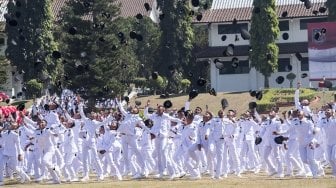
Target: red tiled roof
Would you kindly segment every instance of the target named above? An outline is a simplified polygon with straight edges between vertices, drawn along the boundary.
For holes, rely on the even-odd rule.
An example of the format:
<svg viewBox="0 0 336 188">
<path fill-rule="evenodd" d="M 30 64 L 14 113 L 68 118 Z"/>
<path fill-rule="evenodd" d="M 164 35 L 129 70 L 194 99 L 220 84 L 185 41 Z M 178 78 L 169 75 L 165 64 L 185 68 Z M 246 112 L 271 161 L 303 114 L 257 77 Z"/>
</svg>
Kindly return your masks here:
<svg viewBox="0 0 336 188">
<path fill-rule="evenodd" d="M 243 8 L 239 8 L 217 9 L 213 9 L 206 11 L 203 15 L 203 19 L 199 22 L 198 23 L 211 23 L 226 22 L 230 22 L 234 20 L 235 19 L 238 21 L 246 21 L 251 20 L 252 14 L 252 7 L 241 7 Z M 302 4 L 281 5 L 277 5 L 276 7 L 276 11 L 279 18 L 281 18 L 281 14 L 285 11 L 289 12 L 287 18 L 304 17 L 312 17 L 316 16 L 313 13 L 314 10 L 318 11 L 320 7 L 324 7 L 324 2 L 318 2 L 316 3 L 312 3 L 312 7 L 310 9 L 306 9 L 304 5 Z M 328 15 L 328 11 L 324 12 L 326 13 L 318 13 L 317 17 L 318 16 L 324 16 Z M 196 20 L 195 23 L 197 23 L 198 22 Z"/>
<path fill-rule="evenodd" d="M 121 3 L 121 5 L 120 9 L 121 13 L 120 16 L 124 17 L 128 17 L 137 15 L 139 13 L 143 14 L 145 16 L 149 16 L 150 12 L 151 11 L 146 12 L 146 10 L 144 6 L 145 3 L 149 3 L 150 6 L 152 6 L 153 2 L 153 0 L 118 0 L 116 1 Z M 70 0 L 53 0 L 53 4 L 52 8 L 54 15 L 55 19 L 56 18 L 59 16 L 60 10 L 61 10 L 64 5 L 65 7 L 66 2 Z"/>
<path fill-rule="evenodd" d="M 149 16 L 150 12 L 151 11 L 146 12 L 146 10 L 144 6 L 145 3 L 149 3 L 150 6 L 152 6 L 153 2 L 153 0 L 117 0 L 122 3 L 121 8 L 121 16 L 124 17 L 128 17 L 138 15 L 136 14 L 140 13 L 144 15 Z"/>
</svg>

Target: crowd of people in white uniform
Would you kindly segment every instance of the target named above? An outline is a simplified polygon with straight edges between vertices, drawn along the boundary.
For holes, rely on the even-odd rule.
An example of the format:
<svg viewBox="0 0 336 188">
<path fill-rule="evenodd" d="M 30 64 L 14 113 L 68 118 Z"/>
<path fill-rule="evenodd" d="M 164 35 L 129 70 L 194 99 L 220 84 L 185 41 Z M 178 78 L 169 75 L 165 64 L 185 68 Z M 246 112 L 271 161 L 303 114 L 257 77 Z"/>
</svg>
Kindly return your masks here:
<svg viewBox="0 0 336 188">
<path fill-rule="evenodd" d="M 331 176 L 336 177 L 336 135 L 335 103 L 323 106 L 317 113 L 310 110 L 308 100 L 299 101 L 299 87 L 294 94 L 295 106 L 291 111 L 279 114 L 279 108 L 273 106 L 268 115 L 259 115 L 255 109 L 248 110 L 238 118 L 235 110 L 221 109 L 215 115 L 208 109 L 203 110 L 199 106 L 193 110 L 189 109 L 190 104 L 194 99 L 187 100 L 184 108 L 176 111 L 170 111 L 163 105 L 155 105 L 156 112 L 149 100 L 145 106 L 143 117 L 139 111 L 139 106 L 127 104 L 119 99 L 111 100 L 113 108 L 99 112 L 84 113 L 85 105 L 80 97 L 70 92 L 64 93 L 59 97 L 45 97 L 39 104 L 35 103 L 30 111 L 19 110 L 8 115 L 0 112 L 1 121 L 0 128 L 0 186 L 10 179 L 18 178 L 21 183 L 31 182 L 48 182 L 57 184 L 63 182 L 88 182 L 95 174 L 98 181 L 112 178 L 118 181 L 129 179 L 156 178 L 174 180 L 185 177 L 195 180 L 207 177 L 214 179 L 222 179 L 231 176 L 240 177 L 250 173 L 263 173 L 280 178 L 287 176 L 294 177 L 321 178 L 325 176 L 325 170 L 331 167 Z"/>
</svg>

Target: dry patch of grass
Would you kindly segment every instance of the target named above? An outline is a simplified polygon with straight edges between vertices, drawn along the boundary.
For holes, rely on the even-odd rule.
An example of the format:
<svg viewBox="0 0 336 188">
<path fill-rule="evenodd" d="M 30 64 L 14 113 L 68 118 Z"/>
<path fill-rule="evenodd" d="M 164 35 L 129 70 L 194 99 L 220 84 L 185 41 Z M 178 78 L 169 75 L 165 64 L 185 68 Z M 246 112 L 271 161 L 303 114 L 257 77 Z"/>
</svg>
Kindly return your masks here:
<svg viewBox="0 0 336 188">
<path fill-rule="evenodd" d="M 195 110 L 195 107 L 200 106 L 204 111 L 206 104 L 212 112 L 216 114 L 219 109 L 221 109 L 221 99 L 226 98 L 229 103 L 229 107 L 226 109 L 233 109 L 237 110 L 238 114 L 240 114 L 247 110 L 248 110 L 248 103 L 255 100 L 255 98 L 251 97 L 248 92 L 241 92 L 237 93 L 217 93 L 217 96 L 213 96 L 207 93 L 201 93 L 194 99 L 191 102 L 190 108 Z M 151 100 L 151 106 L 155 108 L 157 104 L 162 104 L 166 100 L 170 100 L 173 104 L 173 108 L 179 109 L 184 106 L 185 102 L 187 101 L 188 97 L 187 95 L 168 98 L 169 99 L 162 99 L 157 95 L 155 96 L 139 97 L 131 99 L 131 104 L 134 104 L 134 100 L 138 100 L 142 103 L 141 107 L 143 108 L 147 100 Z M 322 104 L 333 101 L 333 96 L 334 92 L 329 91 L 325 92 L 317 92 L 317 96 L 321 96 L 321 101 L 311 104 L 311 109 L 320 108 Z M 281 107 L 280 112 L 284 110 L 288 110 L 295 107 L 293 105 L 288 107 Z M 293 96 L 293 102 L 294 100 L 294 94 Z"/>
<path fill-rule="evenodd" d="M 244 188 L 282 188 L 286 187 L 287 188 L 291 187 L 300 188 L 317 188 L 315 187 L 324 188 L 332 188 L 336 187 L 336 183 L 335 179 L 330 176 L 330 174 L 323 178 L 317 179 L 307 178 L 309 179 L 297 178 L 287 178 L 279 179 L 273 178 L 262 173 L 257 175 L 253 174 L 243 174 L 243 178 L 238 178 L 233 176 L 229 176 L 228 178 L 221 180 L 213 180 L 209 177 L 204 177 L 200 180 L 193 181 L 186 178 L 176 180 L 172 181 L 164 180 L 159 180 L 152 178 L 145 179 L 139 180 L 132 180 L 128 179 L 123 181 L 118 181 L 107 179 L 102 182 L 96 182 L 95 177 L 91 177 L 92 181 L 85 183 L 63 183 L 59 185 L 47 184 L 48 183 L 38 184 L 34 183 L 24 184 L 18 184 L 15 182 L 8 182 L 12 185 L 6 185 L 6 187 L 30 188 L 31 187 L 56 188 L 83 188 L 81 187 L 89 188 L 109 188 L 113 187 L 128 188 L 162 188 L 160 187 L 179 188 L 191 187 L 194 188 L 224 188 L 222 187 L 231 188 L 237 187 Z"/>
</svg>

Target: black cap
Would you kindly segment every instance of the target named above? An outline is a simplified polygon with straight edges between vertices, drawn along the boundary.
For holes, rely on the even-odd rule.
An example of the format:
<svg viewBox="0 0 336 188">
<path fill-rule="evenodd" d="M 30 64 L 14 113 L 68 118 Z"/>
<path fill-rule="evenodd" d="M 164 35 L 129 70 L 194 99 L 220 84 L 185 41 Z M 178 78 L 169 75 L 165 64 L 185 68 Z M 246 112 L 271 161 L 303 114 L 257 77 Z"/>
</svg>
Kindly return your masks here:
<svg viewBox="0 0 336 188">
<path fill-rule="evenodd" d="M 209 92 L 210 95 L 217 96 L 217 94 L 214 88 L 212 88 Z"/>
<path fill-rule="evenodd" d="M 160 21 L 161 20 L 164 19 L 165 14 L 163 13 L 162 12 L 159 16 Z"/>
<path fill-rule="evenodd" d="M 306 9 L 310 9 L 312 6 L 311 1 L 309 0 L 305 0 L 304 5 L 306 8 Z"/>
<path fill-rule="evenodd" d="M 197 22 L 198 21 L 201 21 L 203 17 L 203 15 L 202 14 L 198 14 L 196 17 Z"/>
<path fill-rule="evenodd" d="M 318 41 L 319 41 L 321 36 L 321 32 L 316 32 L 314 36 L 314 39 Z"/>
<path fill-rule="evenodd" d="M 17 97 L 20 97 L 24 94 L 22 92 L 18 92 L 17 95 Z"/>
<path fill-rule="evenodd" d="M 47 104 L 44 105 L 44 110 L 49 111 L 49 105 Z"/>
<path fill-rule="evenodd" d="M 320 7 L 319 10 L 320 13 L 325 13 L 327 9 L 326 7 Z"/>
<path fill-rule="evenodd" d="M 235 42 L 239 41 L 239 37 L 236 33 L 235 38 Z"/>
<path fill-rule="evenodd" d="M 192 6 L 197 7 L 198 7 L 200 3 L 199 0 L 191 0 L 191 2 Z"/>
<path fill-rule="evenodd" d="M 255 102 L 250 102 L 248 105 L 249 109 L 255 109 L 257 107 L 257 103 Z"/>
<path fill-rule="evenodd" d="M 232 22 L 233 25 L 237 24 L 237 19 L 235 17 Z"/>
<path fill-rule="evenodd" d="M 153 72 L 151 76 L 152 76 L 152 79 L 156 80 L 157 79 L 159 75 L 158 72 Z"/>
<path fill-rule="evenodd" d="M 61 53 L 58 51 L 53 51 L 52 53 L 52 57 L 56 59 L 62 58 L 61 57 Z"/>
<path fill-rule="evenodd" d="M 239 64 L 239 59 L 237 57 L 233 57 L 232 60 L 232 64 L 230 65 L 234 68 L 237 68 Z"/>
<path fill-rule="evenodd" d="M 219 59 L 215 59 L 214 61 L 215 65 L 216 68 L 220 70 L 224 68 L 224 66 L 223 61 L 222 63 Z"/>
<path fill-rule="evenodd" d="M 126 38 L 125 37 L 123 32 L 119 32 L 118 34 L 118 38 L 122 39 Z"/>
<path fill-rule="evenodd" d="M 138 13 L 135 17 L 138 19 L 143 19 L 143 15 L 140 13 Z"/>
<path fill-rule="evenodd" d="M 266 59 L 269 60 L 271 60 L 273 56 L 272 55 L 271 53 L 267 53 L 266 55 Z"/>
<path fill-rule="evenodd" d="M 22 87 L 22 91 L 25 92 L 27 91 L 27 88 L 26 87 Z"/>
<path fill-rule="evenodd" d="M 324 81 L 324 87 L 326 88 L 330 88 L 328 89 L 332 88 L 332 84 L 333 85 L 331 81 L 327 80 Z"/>
<path fill-rule="evenodd" d="M 10 102 L 10 99 L 6 99 L 5 102 L 7 104 L 11 103 Z"/>
<path fill-rule="evenodd" d="M 259 136 L 258 135 L 255 139 L 255 145 L 259 145 L 262 141 L 262 138 Z"/>
<path fill-rule="evenodd" d="M 144 124 L 146 125 L 146 127 L 151 128 L 153 126 L 153 121 L 151 119 L 147 119 L 144 121 Z M 153 112 L 155 112 L 153 111 Z M 148 109 L 149 110 L 149 109 Z M 148 112 L 149 112 L 149 111 Z"/>
<path fill-rule="evenodd" d="M 322 28 L 321 31 L 321 33 L 326 33 L 327 29 L 326 31 L 326 28 Z"/>
<path fill-rule="evenodd" d="M 304 60 L 303 59 L 302 55 L 298 52 L 295 53 L 296 58 L 300 61 Z"/>
<path fill-rule="evenodd" d="M 165 102 L 164 100 L 163 106 L 166 108 L 171 108 L 173 104 L 172 103 L 170 100 L 166 100 Z"/>
<path fill-rule="evenodd" d="M 15 19 L 11 19 L 11 21 L 10 19 L 8 23 L 9 25 L 14 27 L 18 25 L 18 23 Z"/>
<path fill-rule="evenodd" d="M 283 41 L 284 40 L 288 40 L 289 38 L 289 34 L 286 32 L 282 34 Z"/>
<path fill-rule="evenodd" d="M 279 84 L 282 84 L 284 81 L 285 80 L 283 76 L 279 76 L 276 78 L 276 82 Z"/>
<path fill-rule="evenodd" d="M 257 92 L 254 90 L 250 90 L 249 92 L 251 97 L 255 97 Z"/>
<path fill-rule="evenodd" d="M 203 86 L 208 82 L 203 78 L 199 78 L 197 81 L 197 85 L 202 87 Z"/>
<path fill-rule="evenodd" d="M 312 12 L 315 16 L 318 15 L 319 11 L 315 10 L 312 11 Z"/>
<path fill-rule="evenodd" d="M 228 101 L 226 101 L 228 100 L 224 98 L 222 99 L 221 100 L 221 105 L 223 109 L 227 108 L 229 105 Z"/>
<path fill-rule="evenodd" d="M 136 38 L 138 42 L 139 41 L 142 41 L 143 40 L 143 36 L 141 34 L 137 34 Z"/>
<path fill-rule="evenodd" d="M 263 95 L 262 91 L 258 91 L 256 94 L 256 98 L 257 100 L 261 100 L 263 96 Z"/>
<path fill-rule="evenodd" d="M 188 74 L 189 77 L 193 77 L 193 72 L 189 71 Z"/>
<path fill-rule="evenodd" d="M 245 29 L 241 29 L 241 37 L 245 40 L 250 40 L 251 36 L 249 32 Z"/>
<path fill-rule="evenodd" d="M 224 51 L 223 55 L 226 56 L 233 56 L 234 52 L 234 45 L 233 44 L 229 44 L 225 51 Z"/>
<path fill-rule="evenodd" d="M 25 105 L 26 104 L 22 103 L 18 105 L 17 108 L 18 111 L 23 111 L 25 109 Z"/>
<path fill-rule="evenodd" d="M 283 144 L 284 141 L 289 139 L 287 138 L 289 137 L 280 136 L 278 136 L 274 138 L 275 143 L 279 144 Z"/>
<path fill-rule="evenodd" d="M 288 16 L 288 12 L 287 11 L 283 11 L 285 12 L 282 12 L 281 16 L 284 18 Z"/>
<path fill-rule="evenodd" d="M 193 89 L 193 90 L 189 92 L 189 100 L 191 100 L 197 97 L 198 95 L 198 91 L 195 89 Z"/>
<path fill-rule="evenodd" d="M 291 66 L 290 64 L 286 66 L 286 70 L 288 71 L 292 71 L 292 67 L 293 69 L 292 64 Z"/>
<path fill-rule="evenodd" d="M 136 100 L 135 103 L 136 106 L 140 106 L 141 105 L 141 101 Z"/>
<path fill-rule="evenodd" d="M 228 38 L 227 37 L 226 35 L 222 35 L 221 40 L 224 41 Z"/>
<path fill-rule="evenodd" d="M 151 10 L 151 8 L 149 4 L 150 3 L 144 3 L 144 6 L 146 10 L 147 11 Z"/>
<path fill-rule="evenodd" d="M 125 95 L 124 100 L 128 103 L 130 99 L 128 98 L 130 97 L 126 96 Z"/>
<path fill-rule="evenodd" d="M 68 33 L 72 35 L 78 34 L 77 33 L 77 27 L 71 27 L 70 29 L 69 27 Z"/>
<path fill-rule="evenodd" d="M 16 4 L 15 2 L 16 7 L 21 7 L 22 5 L 20 1 L 18 0 L 16 0 Z"/>
<path fill-rule="evenodd" d="M 137 34 L 134 30 L 130 32 L 129 35 L 131 39 L 136 39 L 137 35 Z"/>
<path fill-rule="evenodd" d="M 305 78 L 309 75 L 307 73 L 303 73 L 302 75 L 301 73 L 301 78 Z"/>
</svg>

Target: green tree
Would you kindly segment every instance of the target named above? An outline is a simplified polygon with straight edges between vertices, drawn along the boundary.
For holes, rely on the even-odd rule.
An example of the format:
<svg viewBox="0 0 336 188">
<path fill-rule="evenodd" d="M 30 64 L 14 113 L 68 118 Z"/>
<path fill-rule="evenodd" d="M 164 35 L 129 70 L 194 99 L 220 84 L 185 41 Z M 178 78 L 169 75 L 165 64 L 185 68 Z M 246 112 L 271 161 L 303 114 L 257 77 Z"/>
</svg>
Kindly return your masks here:
<svg viewBox="0 0 336 188">
<path fill-rule="evenodd" d="M 58 70 L 57 65 L 58 61 L 54 53 L 57 52 L 57 44 L 54 39 L 52 31 L 53 31 L 53 16 L 51 7 L 52 5 L 52 0 L 41 0 L 27 1 L 18 0 L 14 1 L 9 1 L 8 6 L 8 14 L 6 14 L 6 22 L 7 22 L 5 30 L 8 37 L 8 45 L 5 53 L 7 58 L 10 60 L 11 64 L 16 66 L 19 71 L 23 70 L 25 73 L 23 77 L 23 82 L 26 82 L 32 79 L 37 79 L 41 84 L 43 81 L 45 89 L 49 85 L 49 81 L 54 81 Z"/>
<path fill-rule="evenodd" d="M 160 27 L 162 31 L 158 61 L 154 68 L 154 69 L 158 70 L 161 74 L 168 78 L 168 85 L 167 89 L 171 92 L 178 92 L 179 86 L 180 83 L 178 79 L 178 75 L 182 72 L 183 65 L 187 65 L 190 59 L 191 55 L 191 51 L 193 47 L 194 35 L 193 30 L 191 26 L 192 20 L 192 16 L 190 13 L 191 10 L 188 1 L 184 1 L 172 0 L 168 1 L 164 0 L 158 0 L 158 5 L 161 9 L 163 13 L 162 17 L 161 15 Z"/>
<path fill-rule="evenodd" d="M 61 41 L 61 50 L 64 55 L 64 76 L 62 80 L 65 86 L 78 92 L 85 98 L 89 100 L 91 107 L 95 99 L 101 97 L 111 97 L 123 94 L 129 83 L 138 73 L 139 63 L 133 50 L 134 40 L 129 39 L 129 33 L 132 28 L 132 23 L 127 19 L 118 17 L 120 13 L 120 4 L 115 0 L 73 0 L 68 1 L 61 14 L 61 26 L 59 34 Z"/>
<path fill-rule="evenodd" d="M 7 71 L 9 70 L 7 70 L 9 66 L 9 62 L 8 61 L 4 56 L 0 56 L 0 86 L 5 84 L 6 83 L 8 78 L 7 77 Z"/>
<path fill-rule="evenodd" d="M 329 21 L 336 21 L 336 1 L 332 0 L 328 0 L 326 1 L 326 5 L 327 7 L 329 12 L 328 17 Z"/>
<path fill-rule="evenodd" d="M 41 97 L 41 93 L 42 89 L 43 88 L 42 83 L 38 82 L 36 79 L 32 79 L 27 82 L 27 88 L 28 94 L 27 92 L 27 97 L 33 98 L 37 97 Z"/>
<path fill-rule="evenodd" d="M 258 0 L 254 0 L 253 3 L 254 9 L 252 14 L 251 31 L 250 29 L 251 37 L 250 43 L 251 45 L 252 51 L 250 55 L 251 59 L 251 66 L 256 68 L 256 70 L 263 74 L 264 78 L 264 87 L 267 88 L 269 87 L 269 78 L 273 72 L 277 69 L 278 63 L 278 55 L 279 51 L 278 47 L 275 42 L 278 37 L 280 32 L 278 24 L 278 18 L 275 11 L 275 0 L 266 0 L 262 1 Z"/>
<path fill-rule="evenodd" d="M 132 24 L 132 28 L 135 32 L 143 37 L 142 41 L 137 41 L 135 38 L 136 44 L 132 46 L 134 47 L 134 51 L 140 63 L 140 66 L 138 74 L 139 77 L 144 77 L 148 79 L 150 75 L 153 70 L 154 64 L 157 63 L 157 55 L 159 51 L 159 49 L 161 33 L 160 27 L 154 23 L 153 22 L 149 17 L 143 17 L 143 19 L 135 19 L 134 17 L 130 17 L 132 18 L 129 18 Z"/>
</svg>

